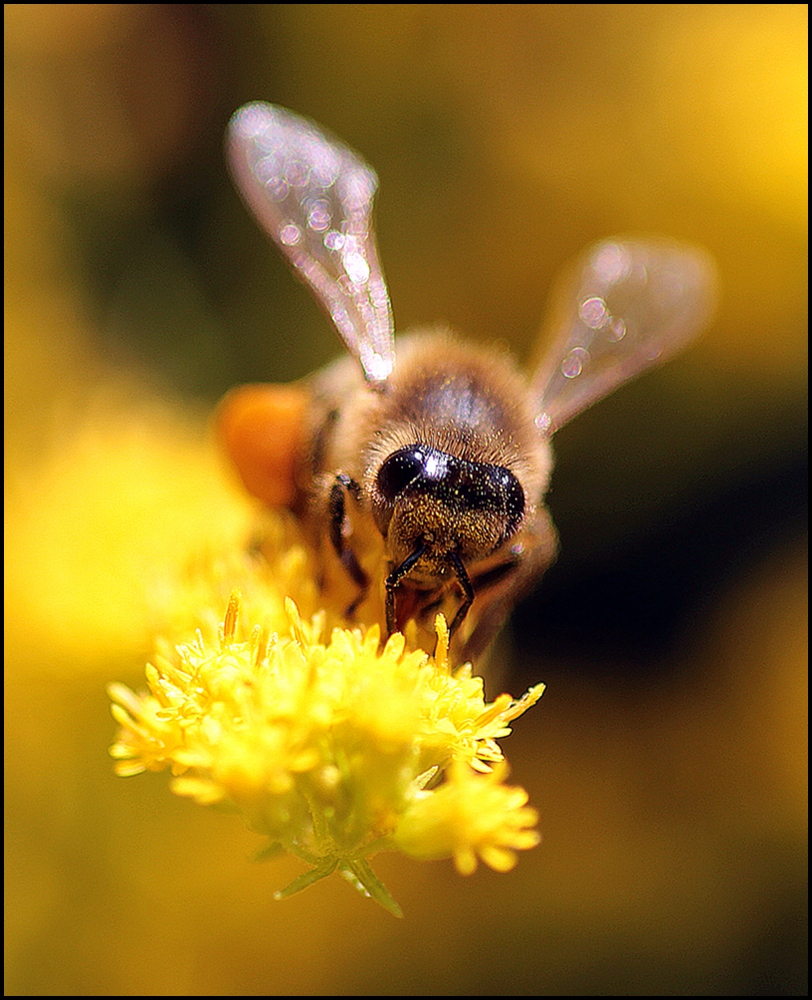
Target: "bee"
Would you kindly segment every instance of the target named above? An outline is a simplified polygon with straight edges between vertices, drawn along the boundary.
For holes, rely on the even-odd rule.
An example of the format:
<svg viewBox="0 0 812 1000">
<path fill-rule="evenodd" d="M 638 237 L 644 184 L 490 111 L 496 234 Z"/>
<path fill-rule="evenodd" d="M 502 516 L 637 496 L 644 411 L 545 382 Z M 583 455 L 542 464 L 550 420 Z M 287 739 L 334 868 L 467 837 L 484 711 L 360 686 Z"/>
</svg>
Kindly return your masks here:
<svg viewBox="0 0 812 1000">
<path fill-rule="evenodd" d="M 416 627 L 419 645 L 433 649 L 435 616 L 444 613 L 459 657 L 471 660 L 485 650 L 515 603 L 545 571 L 557 554 L 557 535 L 545 503 L 553 465 L 551 437 L 572 418 L 628 380 L 678 352 L 708 321 L 714 300 L 715 274 L 712 260 L 700 249 L 658 239 L 608 239 L 592 247 L 572 268 L 554 303 L 551 346 L 529 379 L 504 352 L 476 347 L 444 332 L 421 332 L 395 338 L 392 312 L 371 222 L 377 176 L 361 157 L 308 120 L 282 108 L 258 101 L 237 110 L 228 127 L 227 152 L 235 184 L 250 210 L 330 316 L 349 354 L 285 396 L 271 395 L 271 387 L 244 387 L 227 396 L 219 417 L 227 447 L 249 490 L 270 504 L 286 504 L 300 518 L 320 554 L 322 591 L 341 594 L 347 617 L 378 618 L 388 633 Z"/>
</svg>

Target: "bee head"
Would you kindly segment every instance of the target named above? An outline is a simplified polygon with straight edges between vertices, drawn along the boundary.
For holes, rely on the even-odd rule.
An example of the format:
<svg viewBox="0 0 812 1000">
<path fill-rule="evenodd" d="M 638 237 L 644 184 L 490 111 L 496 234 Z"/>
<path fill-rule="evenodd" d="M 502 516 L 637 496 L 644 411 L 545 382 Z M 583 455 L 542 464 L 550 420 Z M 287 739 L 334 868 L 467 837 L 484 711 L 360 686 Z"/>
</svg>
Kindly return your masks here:
<svg viewBox="0 0 812 1000">
<path fill-rule="evenodd" d="M 422 569 L 431 574 L 444 576 L 448 572 L 451 552 L 465 563 L 486 557 L 504 543 L 519 528 L 525 509 L 524 492 L 517 478 L 507 468 L 463 459 L 424 444 L 411 444 L 387 456 L 377 472 L 372 493 L 372 510 L 378 528 L 387 541 L 390 558 L 398 565 L 422 546 Z"/>
</svg>

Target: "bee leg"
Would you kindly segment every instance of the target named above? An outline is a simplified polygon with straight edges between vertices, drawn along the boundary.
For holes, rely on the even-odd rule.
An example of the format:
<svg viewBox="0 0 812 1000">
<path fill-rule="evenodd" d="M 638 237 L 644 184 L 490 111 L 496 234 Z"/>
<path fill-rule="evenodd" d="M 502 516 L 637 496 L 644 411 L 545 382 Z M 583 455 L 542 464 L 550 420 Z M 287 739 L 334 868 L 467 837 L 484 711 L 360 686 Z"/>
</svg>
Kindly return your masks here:
<svg viewBox="0 0 812 1000">
<path fill-rule="evenodd" d="M 346 572 L 359 589 L 359 594 L 346 610 L 346 617 L 351 618 L 367 594 L 369 587 L 369 577 L 360 564 L 354 552 L 347 544 L 343 529 L 346 521 L 345 493 L 349 493 L 356 501 L 360 501 L 360 486 L 354 479 L 344 474 L 338 474 L 329 494 L 329 537 L 334 550 Z"/>
<path fill-rule="evenodd" d="M 449 634 L 451 637 L 466 617 L 474 598 L 474 589 L 464 565 L 456 552 L 450 552 L 449 558 L 464 595 L 463 601 L 457 611 L 449 628 Z"/>
<path fill-rule="evenodd" d="M 479 609 L 474 627 L 461 644 L 459 654 L 462 660 L 476 660 L 483 654 L 503 625 L 511 609 L 519 598 L 523 598 L 555 559 L 557 548 L 557 535 L 548 511 L 543 507 L 512 541 L 506 558 L 474 576 L 473 584 L 479 599 Z"/>
<path fill-rule="evenodd" d="M 416 549 L 397 567 L 388 575 L 385 581 L 386 601 L 386 616 L 387 630 L 390 635 L 397 631 L 395 600 L 395 592 L 400 582 L 409 572 L 425 551 L 425 542 L 421 541 Z"/>
</svg>

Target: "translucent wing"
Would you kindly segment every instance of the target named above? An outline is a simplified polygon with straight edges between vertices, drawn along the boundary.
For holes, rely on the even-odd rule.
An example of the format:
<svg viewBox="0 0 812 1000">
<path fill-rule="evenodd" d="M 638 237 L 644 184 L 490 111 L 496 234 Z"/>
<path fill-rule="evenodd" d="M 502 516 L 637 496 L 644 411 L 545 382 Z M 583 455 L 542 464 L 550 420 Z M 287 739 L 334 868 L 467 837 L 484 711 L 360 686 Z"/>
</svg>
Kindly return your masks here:
<svg viewBox="0 0 812 1000">
<path fill-rule="evenodd" d="M 257 101 L 238 110 L 231 119 L 227 140 L 229 162 L 237 186 L 246 203 L 289 260 L 314 291 L 318 300 L 328 311 L 348 348 L 360 361 L 367 380 L 375 384 L 385 381 L 394 365 L 393 321 L 388 293 L 378 258 L 370 216 L 378 177 L 353 151 L 323 133 L 314 123 L 280 107 Z"/>
<path fill-rule="evenodd" d="M 704 251 L 691 246 L 656 240 L 642 242 L 610 240 L 593 246 L 568 274 L 554 298 L 550 323 L 554 330 L 552 346 L 533 378 L 532 390 L 537 412 L 536 423 L 542 433 L 549 436 L 589 406 L 646 369 L 669 358 L 700 332 L 710 318 L 715 301 L 716 277 L 714 263 Z"/>
</svg>

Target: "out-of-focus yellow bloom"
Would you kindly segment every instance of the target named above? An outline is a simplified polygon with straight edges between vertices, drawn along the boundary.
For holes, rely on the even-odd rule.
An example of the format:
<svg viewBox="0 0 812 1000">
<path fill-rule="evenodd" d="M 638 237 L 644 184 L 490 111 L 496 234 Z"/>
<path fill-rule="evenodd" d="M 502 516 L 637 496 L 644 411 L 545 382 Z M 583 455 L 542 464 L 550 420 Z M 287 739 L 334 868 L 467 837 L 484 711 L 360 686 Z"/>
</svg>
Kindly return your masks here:
<svg viewBox="0 0 812 1000">
<path fill-rule="evenodd" d="M 544 685 L 537 685 L 518 701 L 505 694 L 486 704 L 482 679 L 473 675 L 469 664 L 453 670 L 448 659 L 448 629 L 438 617 L 436 654 L 407 650 L 403 635 L 394 634 L 381 649 L 379 627 L 334 627 L 328 637 L 324 612 L 303 618 L 293 600 L 273 597 L 274 565 L 243 563 L 250 597 L 233 593 L 218 633 L 205 625 L 212 615 L 201 612 L 195 638 L 176 645 L 164 643 L 146 672 L 149 693 L 136 694 L 120 683 L 109 685 L 113 716 L 121 727 L 111 753 L 121 776 L 170 768 L 173 791 L 203 804 L 237 807 L 252 828 L 269 839 L 264 856 L 288 850 L 312 867 L 278 896 L 288 895 L 335 871 L 397 915 L 400 909 L 369 867 L 368 857 L 384 849 L 397 849 L 416 858 L 454 857 L 457 870 L 466 874 L 475 870 L 478 857 L 500 872 L 515 864 L 515 851 L 536 845 L 536 811 L 527 807 L 524 789 L 505 786 L 506 765 L 496 740 L 510 733 L 509 723 L 539 699 Z M 281 582 L 304 563 L 301 548 L 295 546 L 274 556 Z"/>
<path fill-rule="evenodd" d="M 457 870 L 462 874 L 470 874 L 477 868 L 477 855 L 494 870 L 503 872 L 511 870 L 516 862 L 515 850 L 533 848 L 539 841 L 539 834 L 533 829 L 538 819 L 536 811 L 526 805 L 528 797 L 523 788 L 506 786 L 502 783 L 507 767 L 503 762 L 486 777 L 478 776 L 469 768 L 455 762 L 450 769 L 449 780 L 434 793 L 426 793 L 416 801 L 403 817 L 395 833 L 395 843 L 406 853 L 421 858 L 453 855 Z"/>
</svg>

